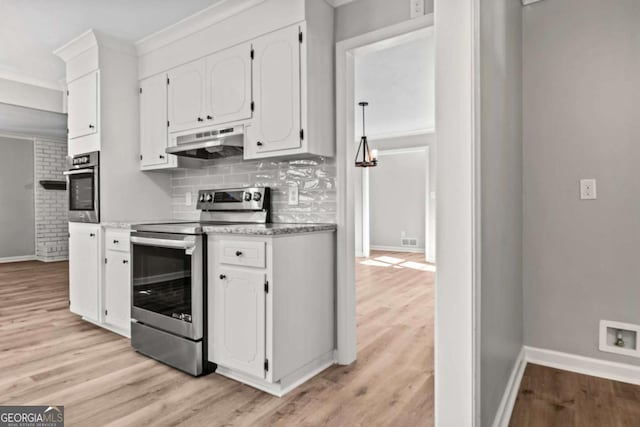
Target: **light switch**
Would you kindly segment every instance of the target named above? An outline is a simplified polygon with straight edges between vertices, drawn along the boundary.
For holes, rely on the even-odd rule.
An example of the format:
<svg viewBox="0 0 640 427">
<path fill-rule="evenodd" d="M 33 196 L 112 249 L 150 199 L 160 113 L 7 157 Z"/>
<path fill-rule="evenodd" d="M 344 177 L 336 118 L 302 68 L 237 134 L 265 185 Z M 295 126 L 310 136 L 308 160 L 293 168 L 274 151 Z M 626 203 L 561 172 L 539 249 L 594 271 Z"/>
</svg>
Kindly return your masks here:
<svg viewBox="0 0 640 427">
<path fill-rule="evenodd" d="M 288 204 L 291 205 L 298 205 L 299 203 L 299 193 L 297 184 L 290 184 L 288 188 Z"/>
<path fill-rule="evenodd" d="M 596 179 L 580 179 L 580 198 L 583 200 L 592 200 L 597 199 Z"/>
</svg>

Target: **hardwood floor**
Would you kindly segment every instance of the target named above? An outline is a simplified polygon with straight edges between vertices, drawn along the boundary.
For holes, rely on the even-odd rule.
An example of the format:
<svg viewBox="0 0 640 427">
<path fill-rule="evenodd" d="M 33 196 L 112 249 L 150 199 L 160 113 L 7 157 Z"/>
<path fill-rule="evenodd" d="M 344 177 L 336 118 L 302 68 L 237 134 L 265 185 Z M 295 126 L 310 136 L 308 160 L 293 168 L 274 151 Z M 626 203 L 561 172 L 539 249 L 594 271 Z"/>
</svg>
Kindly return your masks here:
<svg viewBox="0 0 640 427">
<path fill-rule="evenodd" d="M 396 261 L 357 260 L 358 361 L 350 366 L 334 366 L 280 399 L 214 374 L 199 378 L 193 378 L 134 352 L 126 339 L 85 322 L 68 311 L 68 285 L 67 264 L 30 262 L 0 265 L 0 404 L 48 404 L 65 405 L 66 426 L 86 425 L 141 426 L 145 425 L 224 426 L 268 425 L 395 426 L 427 426 L 433 424 L 433 273 L 426 270 L 420 254 L 373 253 L 373 259 L 383 256 L 396 257 L 416 264 L 399 265 Z M 378 265 L 360 264 L 364 261 Z"/>
<path fill-rule="evenodd" d="M 640 427 L 640 386 L 623 383 L 531 364 L 526 367 L 510 423 L 510 427 L 628 427 Z"/>
</svg>

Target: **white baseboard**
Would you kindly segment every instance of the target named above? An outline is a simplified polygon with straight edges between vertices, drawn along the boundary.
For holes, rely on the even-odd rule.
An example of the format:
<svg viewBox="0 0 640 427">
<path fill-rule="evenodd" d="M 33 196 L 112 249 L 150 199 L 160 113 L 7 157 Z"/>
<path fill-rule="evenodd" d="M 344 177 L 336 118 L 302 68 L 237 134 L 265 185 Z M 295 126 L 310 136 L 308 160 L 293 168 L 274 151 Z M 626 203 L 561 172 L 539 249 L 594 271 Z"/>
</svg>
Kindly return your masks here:
<svg viewBox="0 0 640 427">
<path fill-rule="evenodd" d="M 61 257 L 48 257 L 50 258 L 44 257 L 36 257 L 36 258 L 38 261 L 47 263 L 52 262 L 68 261 L 68 256 L 63 256 Z"/>
<path fill-rule="evenodd" d="M 398 246 L 389 246 L 371 245 L 370 248 L 372 250 L 388 251 L 395 252 L 399 252 L 420 253 L 424 253 L 425 249 L 423 248 L 414 248 Z"/>
<path fill-rule="evenodd" d="M 623 382 L 631 384 L 640 385 L 640 366 L 608 361 L 550 350 L 525 346 L 526 362 L 592 376 Z"/>
<path fill-rule="evenodd" d="M 27 256 L 22 256 L 8 257 L 0 258 L 0 263 L 9 263 L 18 262 L 31 261 L 36 260 L 36 256 L 34 255 L 29 255 Z"/>
<path fill-rule="evenodd" d="M 499 406 L 492 427 L 507 427 L 509 423 L 524 372 L 527 363 L 525 359 L 525 349 L 523 346 L 513 366 L 511 374 Z"/>
</svg>

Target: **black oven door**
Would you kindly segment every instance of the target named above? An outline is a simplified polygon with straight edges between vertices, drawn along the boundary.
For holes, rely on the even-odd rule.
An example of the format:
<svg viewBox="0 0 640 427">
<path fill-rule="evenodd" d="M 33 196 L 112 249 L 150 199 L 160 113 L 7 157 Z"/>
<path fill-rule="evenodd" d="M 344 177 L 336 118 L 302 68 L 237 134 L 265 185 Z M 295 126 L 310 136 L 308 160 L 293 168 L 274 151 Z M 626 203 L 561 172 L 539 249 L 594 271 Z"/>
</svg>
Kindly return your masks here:
<svg viewBox="0 0 640 427">
<path fill-rule="evenodd" d="M 83 169 L 76 169 L 65 172 L 67 176 L 68 190 L 68 204 L 69 220 L 73 222 L 82 222 L 99 223 L 99 183 L 98 176 L 99 172 L 97 166 Z"/>
<path fill-rule="evenodd" d="M 132 263 L 132 319 L 140 323 L 168 332 L 194 340 L 203 338 L 203 281 L 202 236 L 156 233 L 133 232 L 131 239 Z"/>
</svg>

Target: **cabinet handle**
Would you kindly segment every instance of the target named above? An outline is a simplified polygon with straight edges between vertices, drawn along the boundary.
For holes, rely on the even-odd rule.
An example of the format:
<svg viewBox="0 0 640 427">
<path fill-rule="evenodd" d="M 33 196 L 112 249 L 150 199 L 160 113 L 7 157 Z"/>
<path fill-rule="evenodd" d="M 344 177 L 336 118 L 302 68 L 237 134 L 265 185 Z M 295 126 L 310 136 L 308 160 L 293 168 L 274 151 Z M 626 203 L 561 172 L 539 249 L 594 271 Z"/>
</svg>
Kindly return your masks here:
<svg viewBox="0 0 640 427">
<path fill-rule="evenodd" d="M 130 262 L 127 260 L 123 260 L 122 262 L 123 264 L 127 264 Z"/>
<path fill-rule="evenodd" d="M 94 233 L 90 233 L 89 236 L 93 238 L 94 236 L 95 238 L 95 234 Z"/>
<path fill-rule="evenodd" d="M 202 122 L 205 120 L 200 117 L 198 117 L 197 120 L 198 122 Z"/>
<path fill-rule="evenodd" d="M 95 128 L 95 126 L 91 124 L 89 124 L 89 128 L 91 129 Z"/>
<path fill-rule="evenodd" d="M 237 251 L 236 250 L 235 255 L 239 257 L 240 255 L 241 257 L 243 253 L 241 251 Z"/>
<path fill-rule="evenodd" d="M 259 141 L 255 144 L 260 147 L 263 146 L 263 143 Z"/>
<path fill-rule="evenodd" d="M 160 160 L 161 159 L 164 159 L 166 157 L 163 155 L 159 155 Z"/>
<path fill-rule="evenodd" d="M 221 275 L 220 273 L 219 278 L 222 280 L 226 279 L 226 275 L 222 274 Z"/>
<path fill-rule="evenodd" d="M 213 120 L 213 117 L 209 115 L 206 116 L 207 120 Z"/>
<path fill-rule="evenodd" d="M 119 240 L 113 240 L 113 244 L 119 244 Z"/>
</svg>

